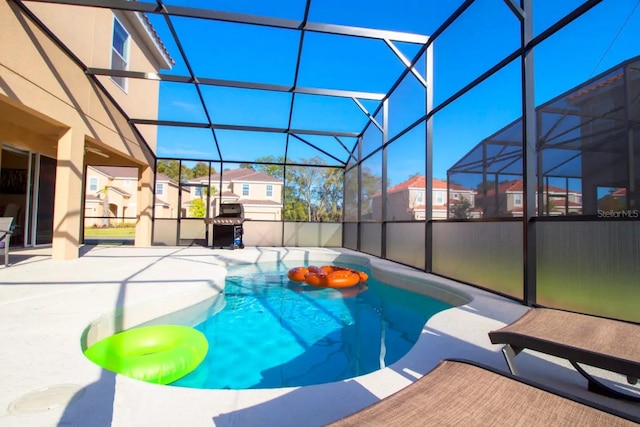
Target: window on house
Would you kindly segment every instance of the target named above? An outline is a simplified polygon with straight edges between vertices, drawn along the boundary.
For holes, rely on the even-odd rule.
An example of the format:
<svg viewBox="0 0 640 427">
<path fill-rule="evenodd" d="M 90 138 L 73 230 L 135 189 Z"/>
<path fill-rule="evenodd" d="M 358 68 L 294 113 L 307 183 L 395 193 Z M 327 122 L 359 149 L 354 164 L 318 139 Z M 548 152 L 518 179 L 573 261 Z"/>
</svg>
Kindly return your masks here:
<svg viewBox="0 0 640 427">
<path fill-rule="evenodd" d="M 439 191 L 437 192 L 436 193 L 436 204 L 439 205 L 443 205 L 444 203 L 444 193 Z"/>
<path fill-rule="evenodd" d="M 194 188 L 195 192 L 195 197 L 202 197 L 203 192 L 202 191 L 202 187 L 196 187 Z"/>
<path fill-rule="evenodd" d="M 418 191 L 416 195 L 416 204 L 422 204 L 424 201 L 424 192 L 422 191 Z"/>
<path fill-rule="evenodd" d="M 89 191 L 94 192 L 98 191 L 98 178 L 96 177 L 91 177 L 89 180 Z"/>
<path fill-rule="evenodd" d="M 270 197 L 269 198 L 273 197 L 273 185 L 267 185 L 266 188 L 266 197 Z"/>
<path fill-rule="evenodd" d="M 514 194 L 514 205 L 517 206 L 521 206 L 522 204 L 522 194 L 520 193 L 516 193 L 518 194 Z"/>
<path fill-rule="evenodd" d="M 458 193 L 453 193 L 453 197 L 455 200 L 459 200 L 460 198 L 460 194 Z"/>
<path fill-rule="evenodd" d="M 128 70 L 129 54 L 130 36 L 119 21 L 114 17 L 111 62 L 111 68 L 115 70 Z M 124 77 L 112 76 L 111 79 L 121 88 L 126 91 L 127 89 L 127 79 Z"/>
<path fill-rule="evenodd" d="M 243 184 L 242 187 L 242 195 L 244 196 L 248 196 L 249 194 L 249 184 Z"/>
<path fill-rule="evenodd" d="M 163 195 L 164 191 L 164 184 L 162 183 L 156 183 L 156 195 L 159 196 Z"/>
</svg>

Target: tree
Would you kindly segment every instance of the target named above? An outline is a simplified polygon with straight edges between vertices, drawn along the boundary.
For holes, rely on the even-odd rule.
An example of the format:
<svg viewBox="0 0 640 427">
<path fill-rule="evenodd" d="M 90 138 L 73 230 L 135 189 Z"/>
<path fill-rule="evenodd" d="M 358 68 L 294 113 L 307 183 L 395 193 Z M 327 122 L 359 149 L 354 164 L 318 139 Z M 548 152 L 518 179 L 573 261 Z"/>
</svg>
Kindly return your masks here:
<svg viewBox="0 0 640 427">
<path fill-rule="evenodd" d="M 470 218 L 469 210 L 471 207 L 471 203 L 466 198 L 462 198 L 459 202 L 454 204 L 449 213 L 450 218 L 457 219 L 466 219 Z"/>
<path fill-rule="evenodd" d="M 305 201 L 302 175 L 299 167 L 289 166 L 286 169 L 286 180 L 285 177 L 285 168 L 283 164 L 286 161 L 284 156 L 275 157 L 271 155 L 258 158 L 254 161 L 261 163 L 255 163 L 251 165 L 253 170 L 269 175 L 280 180 L 284 180 L 283 199 L 283 219 L 293 221 L 306 221 L 310 220 L 308 205 Z M 302 158 L 301 163 L 308 162 Z"/>
<path fill-rule="evenodd" d="M 276 158 L 275 156 L 264 156 L 256 159 L 257 162 L 272 163 L 280 163 L 278 164 L 253 164 L 252 167 L 253 170 L 264 173 L 273 177 L 280 179 L 284 179 L 284 168 L 282 163 L 285 163 L 285 158 L 282 156 Z"/>
<path fill-rule="evenodd" d="M 211 173 L 209 169 L 209 164 L 204 162 L 197 162 L 192 169 L 191 175 L 195 178 L 203 177 L 207 177 L 211 174 L 215 174 L 215 169 L 211 167 Z"/>
<path fill-rule="evenodd" d="M 304 163 L 309 166 L 291 166 L 286 168 L 285 193 L 285 219 L 312 221 L 340 221 L 342 217 L 342 199 L 343 173 L 341 169 L 326 166 L 326 162 L 321 158 L 317 156 L 309 159 L 300 159 L 299 163 Z"/>
<path fill-rule="evenodd" d="M 157 165 L 156 172 L 166 176 L 172 180 L 176 182 L 182 181 L 183 182 L 193 178 L 193 170 L 176 160 L 158 160 Z"/>
<path fill-rule="evenodd" d="M 199 198 L 193 200 L 190 206 L 189 211 L 189 217 L 192 218 L 204 218 L 206 213 L 206 208 L 205 204 L 203 200 Z"/>
<path fill-rule="evenodd" d="M 486 190 L 487 191 L 491 190 L 495 188 L 495 181 L 493 180 L 487 180 L 483 182 L 479 184 L 478 183 L 477 190 L 478 194 L 484 194 Z"/>
<path fill-rule="evenodd" d="M 555 207 L 556 207 L 553 199 L 546 194 L 544 194 L 543 201 L 543 214 L 549 215 L 554 211 Z"/>
<path fill-rule="evenodd" d="M 296 196 L 297 194 L 299 201 L 303 202 L 307 212 L 306 218 L 307 222 L 313 220 L 312 213 L 312 207 L 314 204 L 317 186 L 322 185 L 320 168 L 311 166 L 307 167 L 294 166 L 287 169 L 287 171 L 291 171 L 293 180 L 297 188 Z M 312 165 L 316 165 L 325 163 L 319 157 L 315 157 L 304 162 Z"/>
<path fill-rule="evenodd" d="M 304 204 L 300 201 L 285 199 L 284 214 L 284 219 L 291 221 L 302 221 L 307 220 Z"/>
<path fill-rule="evenodd" d="M 372 201 L 371 197 L 376 193 L 382 191 L 382 182 L 381 177 L 374 174 L 371 171 L 369 167 L 362 167 L 361 180 L 362 185 L 360 193 L 362 214 L 364 216 L 372 216 Z"/>
<path fill-rule="evenodd" d="M 109 185 L 104 185 L 98 193 L 98 197 L 102 197 L 102 227 L 109 227 L 110 223 L 109 217 L 110 219 L 109 201 L 108 197 Z"/>
<path fill-rule="evenodd" d="M 316 187 L 316 197 L 318 202 L 318 206 L 316 212 L 316 220 L 321 221 L 341 221 L 342 215 L 343 174 L 341 170 L 337 168 L 325 168 L 321 170 L 322 178 L 321 177 L 322 185 Z"/>
<path fill-rule="evenodd" d="M 207 188 L 203 188 L 203 196 L 207 195 L 210 196 L 218 194 L 218 190 L 216 186 L 213 185 Z"/>
<path fill-rule="evenodd" d="M 173 180 L 176 181 L 179 179 L 179 161 L 175 160 L 158 160 L 157 165 L 156 172 L 160 174 L 164 175 Z"/>
<path fill-rule="evenodd" d="M 357 168 L 354 168 L 343 174 L 343 182 L 344 204 L 343 208 L 345 221 L 353 221 L 357 220 L 358 212 L 358 189 Z"/>
</svg>

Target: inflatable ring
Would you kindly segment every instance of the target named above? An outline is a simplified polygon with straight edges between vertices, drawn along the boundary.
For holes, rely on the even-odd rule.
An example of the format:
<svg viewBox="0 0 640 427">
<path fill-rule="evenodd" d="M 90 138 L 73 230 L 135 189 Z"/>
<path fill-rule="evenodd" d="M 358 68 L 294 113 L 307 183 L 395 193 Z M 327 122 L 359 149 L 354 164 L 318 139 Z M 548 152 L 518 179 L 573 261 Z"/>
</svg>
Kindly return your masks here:
<svg viewBox="0 0 640 427">
<path fill-rule="evenodd" d="M 204 359 L 208 350 L 208 341 L 202 333 L 190 327 L 175 325 L 158 325 L 131 329 L 113 335 L 97 342 L 85 350 L 85 356 L 98 365 L 106 369 L 135 379 L 158 384 L 167 384 L 175 381 L 194 370 Z"/>
<path fill-rule="evenodd" d="M 309 269 L 305 267 L 295 267 L 297 268 L 293 268 L 288 271 L 288 278 L 293 281 L 296 282 L 304 282 L 305 280 L 305 276 L 309 273 Z"/>
<path fill-rule="evenodd" d="M 338 288 L 346 288 L 355 286 L 368 280 L 368 275 L 363 272 L 344 267 L 334 266 L 323 266 L 321 267 L 311 266 L 307 268 L 303 267 L 295 268 L 289 271 L 289 279 L 294 280 L 292 277 L 299 278 L 302 270 L 308 270 L 304 277 L 304 282 L 312 286 Z"/>
<path fill-rule="evenodd" d="M 331 275 L 331 274 L 339 276 L 346 274 L 357 274 L 360 278 L 360 283 L 368 281 L 368 276 L 365 272 L 359 271 L 344 267 L 334 266 L 323 266 L 319 268 L 324 274 Z M 308 268 L 311 272 L 312 267 Z"/>
<path fill-rule="evenodd" d="M 360 279 L 358 275 L 354 273 L 352 274 L 328 274 L 320 275 L 311 273 L 306 276 L 305 281 L 308 284 L 313 286 L 337 288 L 343 288 L 352 287 L 360 283 Z"/>
</svg>

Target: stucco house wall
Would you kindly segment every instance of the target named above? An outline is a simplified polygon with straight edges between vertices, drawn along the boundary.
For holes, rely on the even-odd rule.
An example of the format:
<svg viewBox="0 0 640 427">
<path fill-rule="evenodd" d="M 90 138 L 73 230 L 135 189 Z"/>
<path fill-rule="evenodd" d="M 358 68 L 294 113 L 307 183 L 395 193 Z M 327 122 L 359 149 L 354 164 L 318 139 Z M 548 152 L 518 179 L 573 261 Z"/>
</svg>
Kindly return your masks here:
<svg viewBox="0 0 640 427">
<path fill-rule="evenodd" d="M 223 171 L 221 186 L 220 184 L 221 174 L 216 174 L 209 176 L 195 178 L 189 181 L 190 185 L 206 185 L 210 182 L 212 187 L 216 188 L 216 193 L 211 195 L 210 199 L 209 216 L 214 217 L 219 214 L 218 207 L 220 203 L 242 203 L 244 211 L 245 218 L 257 220 L 281 220 L 283 207 L 282 200 L 283 184 L 281 180 L 266 174 L 249 169 L 240 168 Z M 195 192 L 195 187 L 190 187 L 190 200 L 200 197 L 207 197 L 203 195 L 198 197 Z M 267 186 L 271 186 L 271 196 L 267 192 Z M 247 195 L 243 190 L 247 186 Z"/>
<path fill-rule="evenodd" d="M 53 222 L 53 259 L 77 258 L 80 239 L 84 164 L 131 166 L 138 168 L 138 201 L 145 200 L 138 208 L 138 220 L 136 234 L 136 245 L 149 245 L 151 241 L 151 211 L 153 174 L 155 135 L 147 133 L 149 147 L 129 125 L 126 118 L 108 97 L 71 57 L 13 2 L 0 2 L 0 94 L 0 143 L 57 160 Z M 58 35 L 61 41 L 74 48 L 89 66 L 110 65 L 113 13 L 108 9 L 95 9 L 61 5 L 28 3 L 30 7 L 44 23 Z M 136 82 L 130 78 L 128 92 L 113 96 L 126 108 L 152 115 L 157 114 L 157 82 Z M 139 54 L 149 46 L 141 41 L 144 37 L 131 26 L 130 33 L 132 37 L 130 61 L 132 66 L 157 70 L 159 62 L 152 59 L 153 54 Z M 99 78 L 106 85 L 114 83 L 108 78 Z M 103 155 L 97 155 L 93 150 L 99 150 Z"/>
</svg>

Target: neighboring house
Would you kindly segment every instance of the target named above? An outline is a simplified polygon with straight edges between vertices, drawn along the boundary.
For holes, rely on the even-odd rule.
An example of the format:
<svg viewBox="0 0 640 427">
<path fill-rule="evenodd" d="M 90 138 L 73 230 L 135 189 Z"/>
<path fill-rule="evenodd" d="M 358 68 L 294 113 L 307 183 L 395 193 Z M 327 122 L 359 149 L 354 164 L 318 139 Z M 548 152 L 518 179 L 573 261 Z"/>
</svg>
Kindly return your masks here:
<svg viewBox="0 0 640 427">
<path fill-rule="evenodd" d="M 209 217 L 214 217 L 218 215 L 218 203 L 241 203 L 243 207 L 245 218 L 259 220 L 281 220 L 283 207 L 282 200 L 283 186 L 284 184 L 282 180 L 261 172 L 246 168 L 224 170 L 221 174 L 214 174 L 210 176 L 198 177 L 188 181 L 191 191 L 191 200 L 198 198 L 205 200 L 210 193 L 209 210 Z M 183 201 L 183 209 L 189 210 L 191 203 Z M 209 184 L 212 189 L 208 192 Z"/>
<path fill-rule="evenodd" d="M 179 208 L 181 199 L 183 206 L 191 199 L 188 187 L 180 187 L 177 182 L 161 174 L 157 174 L 155 188 L 155 218 L 178 218 L 178 216 L 184 217 L 188 217 L 188 210 Z M 181 197 L 178 196 L 181 191 Z"/>
<path fill-rule="evenodd" d="M 505 217 L 521 217 L 523 213 L 523 179 L 517 179 L 517 180 L 505 181 L 499 184 L 497 194 L 495 188 L 490 189 L 484 194 L 481 193 L 476 196 L 476 204 L 483 212 L 483 216 L 488 217 L 500 216 Z M 582 195 L 580 192 L 553 186 L 545 186 L 543 194 L 544 208 L 544 215 L 573 215 L 582 213 Z"/>
<path fill-rule="evenodd" d="M 638 115 L 637 94 L 640 87 L 640 81 L 637 77 L 637 67 L 637 63 L 619 68 L 606 76 L 590 83 L 566 97 L 566 102 L 579 119 L 581 136 L 580 153 L 580 171 L 584 196 L 584 213 L 589 214 L 596 214 L 598 209 L 602 209 L 601 191 L 638 188 L 640 178 L 637 172 L 640 168 L 640 156 L 637 152 L 637 119 Z M 610 208 L 616 210 L 629 209 L 640 204 L 640 199 L 636 191 L 629 191 L 624 198 L 614 195 L 604 204 L 611 204 Z"/>
<path fill-rule="evenodd" d="M 620 188 L 618 189 L 610 189 L 610 193 L 603 196 L 598 199 L 598 214 L 601 214 L 601 211 L 604 211 L 608 213 L 615 212 L 621 212 L 627 210 L 627 188 Z"/>
<path fill-rule="evenodd" d="M 138 172 L 136 168 L 103 166 L 87 166 L 87 181 L 85 187 L 85 227 L 104 225 L 104 190 L 107 186 L 108 225 L 125 222 L 133 223 L 136 221 L 137 201 Z M 161 174 L 156 174 L 155 218 L 177 218 L 180 211 L 178 207 L 178 183 Z M 188 188 L 183 188 L 182 199 L 187 201 L 191 199 Z"/>
<path fill-rule="evenodd" d="M 138 177 L 138 168 L 106 166 L 87 166 L 85 193 L 85 227 L 108 225 L 114 225 L 113 221 L 104 221 L 105 217 L 116 219 L 120 222 L 136 222 L 136 200 Z M 104 212 L 106 198 L 108 212 Z"/>
<path fill-rule="evenodd" d="M 426 206 L 425 197 L 426 177 L 418 175 L 387 189 L 387 219 L 392 221 L 425 220 L 426 216 L 425 211 Z M 432 201 L 433 207 L 432 211 L 433 219 L 447 219 L 447 182 L 433 178 L 432 183 Z M 456 184 L 451 184 L 449 188 L 449 207 L 464 200 L 468 201 L 470 206 L 469 214 L 472 215 L 476 194 L 475 190 L 469 189 Z M 371 196 L 374 218 L 381 218 L 382 206 L 382 200 L 381 193 L 377 193 Z"/>
<path fill-rule="evenodd" d="M 105 165 L 135 168 L 144 183 L 109 195 L 115 201 L 122 201 L 123 211 L 113 208 L 112 215 L 136 217 L 136 245 L 151 245 L 152 220 L 150 215 L 139 215 L 152 209 L 156 131 L 154 126 L 134 130 L 128 122 L 128 117 L 158 117 L 159 81 L 91 74 L 92 69 L 137 71 L 155 73 L 172 66 L 173 61 L 145 14 L 115 12 L 106 8 L 82 7 L 64 4 L 0 2 L 0 135 L 1 155 L 0 170 L 2 181 L 16 183 L 0 193 L 0 208 L 16 203 L 23 214 L 18 224 L 23 246 L 52 244 L 52 259 L 69 259 L 78 257 L 84 199 L 89 206 L 95 203 L 94 194 L 87 198 L 81 193 L 86 184 L 85 165 Z M 136 195 L 139 202 L 134 211 L 126 212 Z M 48 31 L 56 35 L 56 39 L 48 37 Z"/>
<path fill-rule="evenodd" d="M 536 108 L 536 153 L 532 158 L 535 162 L 533 169 L 539 174 L 542 182 L 567 182 L 562 187 L 579 188 L 580 192 L 551 187 L 543 192 L 544 205 L 539 211 L 546 215 L 567 215 L 572 214 L 597 215 L 601 209 L 632 211 L 640 205 L 640 157 L 637 146 L 639 128 L 637 94 L 640 90 L 638 72 L 640 57 L 633 57 L 621 63 L 602 74 L 573 88 Z M 481 141 L 471 150 L 459 159 L 447 172 L 449 177 L 477 175 L 480 202 L 475 203 L 483 208 L 484 216 L 522 216 L 521 183 L 513 181 L 501 184 L 497 194 L 491 190 L 492 184 L 511 176 L 521 176 L 523 172 L 522 128 L 523 122 L 521 117 Z M 626 188 L 625 198 L 613 196 L 602 201 L 607 194 Z M 488 197 L 483 197 L 481 188 L 489 190 Z"/>
</svg>

